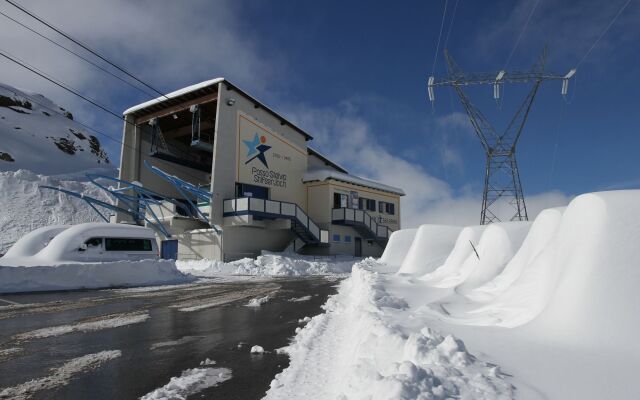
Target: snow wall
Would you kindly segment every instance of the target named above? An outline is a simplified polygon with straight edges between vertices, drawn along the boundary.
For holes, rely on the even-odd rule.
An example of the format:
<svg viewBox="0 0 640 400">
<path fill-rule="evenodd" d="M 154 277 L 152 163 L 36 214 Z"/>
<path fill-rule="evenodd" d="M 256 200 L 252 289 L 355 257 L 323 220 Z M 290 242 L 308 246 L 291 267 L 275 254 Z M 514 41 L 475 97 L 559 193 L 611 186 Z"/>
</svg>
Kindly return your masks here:
<svg viewBox="0 0 640 400">
<path fill-rule="evenodd" d="M 400 268 L 410 248 L 417 233 L 417 229 L 404 229 L 392 233 L 390 237 L 384 252 L 380 260 L 391 267 Z"/>
<path fill-rule="evenodd" d="M 623 344 L 635 341 L 635 333 L 640 327 L 640 251 L 640 189 L 585 194 L 575 198 L 566 208 L 548 209 L 539 214 L 534 223 L 520 222 L 494 224 L 486 227 L 473 226 L 462 229 L 443 264 L 420 277 L 424 285 L 441 288 L 453 288 L 455 293 L 428 306 L 445 321 L 470 325 L 497 326 L 536 331 L 537 337 L 579 345 L 624 348 Z M 420 271 L 423 266 L 443 257 L 435 251 L 431 254 L 421 253 L 422 260 L 409 260 L 410 248 L 429 245 L 418 242 L 420 235 L 408 234 L 405 238 L 413 236 L 413 240 L 404 258 L 394 249 L 393 260 L 403 259 L 402 271 Z M 444 237 L 451 231 L 442 227 Z"/>
</svg>

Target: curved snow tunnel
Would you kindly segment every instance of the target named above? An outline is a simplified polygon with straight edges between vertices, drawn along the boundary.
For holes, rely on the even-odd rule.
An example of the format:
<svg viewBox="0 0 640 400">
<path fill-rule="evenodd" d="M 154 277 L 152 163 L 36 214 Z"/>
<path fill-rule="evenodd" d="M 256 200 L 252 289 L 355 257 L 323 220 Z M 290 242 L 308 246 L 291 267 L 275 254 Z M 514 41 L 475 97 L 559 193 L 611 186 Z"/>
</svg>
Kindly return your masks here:
<svg viewBox="0 0 640 400">
<path fill-rule="evenodd" d="M 559 227 L 563 213 L 566 207 L 558 207 L 544 210 L 539 214 L 531 226 L 527 235 L 519 249 L 514 256 L 508 263 L 502 272 L 493 279 L 482 285 L 477 287 L 466 294 L 467 298 L 476 302 L 483 303 L 491 301 L 503 292 L 518 279 L 522 272 L 546 247 L 555 235 Z"/>
<path fill-rule="evenodd" d="M 437 268 L 433 271 L 422 276 L 419 279 L 426 282 L 429 286 L 434 286 L 438 285 L 440 281 L 453 274 L 457 274 L 464 261 L 473 253 L 475 258 L 474 248 L 470 243 L 476 244 L 487 226 L 469 226 L 462 229 L 459 234 L 452 251 L 441 266 Z"/>
<path fill-rule="evenodd" d="M 466 259 L 458 275 L 445 278 L 441 283 L 442 286 L 449 287 L 457 286 L 455 292 L 465 293 L 488 282 L 501 273 L 520 248 L 531 227 L 531 222 L 519 221 L 515 222 L 496 223 L 489 225 L 482 235 L 476 249 L 478 254 L 474 254 Z"/>
<path fill-rule="evenodd" d="M 397 270 L 400 268 L 412 244 L 418 229 L 403 229 L 401 230 L 395 231 L 391 234 L 382 256 L 381 256 L 380 261 Z"/>
<path fill-rule="evenodd" d="M 462 229 L 461 227 L 438 225 L 430 225 L 426 224 L 419 227 L 411 245 L 403 261 L 398 273 L 418 275 L 422 275 L 432 271 L 443 263 L 451 252 Z"/>
</svg>

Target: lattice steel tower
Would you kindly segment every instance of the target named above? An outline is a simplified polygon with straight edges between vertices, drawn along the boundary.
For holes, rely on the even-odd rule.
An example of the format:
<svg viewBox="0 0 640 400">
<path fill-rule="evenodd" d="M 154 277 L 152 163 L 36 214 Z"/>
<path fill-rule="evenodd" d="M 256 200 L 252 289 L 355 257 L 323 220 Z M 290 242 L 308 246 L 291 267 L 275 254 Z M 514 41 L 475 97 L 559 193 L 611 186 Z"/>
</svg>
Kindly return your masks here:
<svg viewBox="0 0 640 400">
<path fill-rule="evenodd" d="M 528 216 L 516 160 L 516 146 L 521 135 L 535 97 L 541 82 L 548 80 L 562 80 L 562 96 L 567 94 L 569 79 L 576 73 L 575 68 L 565 75 L 552 74 L 544 72 L 546 48 L 531 70 L 523 72 L 509 72 L 502 70 L 497 73 L 481 74 L 465 74 L 457 65 L 447 50 L 444 51 L 449 75 L 439 80 L 432 76 L 428 80 L 429 101 L 435 101 L 434 86 L 451 86 L 457 94 L 468 115 L 475 132 L 479 138 L 486 154 L 484 188 L 480 223 L 483 225 L 500 220 L 498 216 L 498 200 L 503 199 L 515 210 L 510 220 L 528 220 Z M 503 132 L 499 133 L 476 106 L 472 104 L 463 87 L 470 85 L 493 85 L 493 96 L 497 101 L 500 97 L 501 86 L 507 83 L 517 83 L 532 84 L 531 89 Z"/>
</svg>

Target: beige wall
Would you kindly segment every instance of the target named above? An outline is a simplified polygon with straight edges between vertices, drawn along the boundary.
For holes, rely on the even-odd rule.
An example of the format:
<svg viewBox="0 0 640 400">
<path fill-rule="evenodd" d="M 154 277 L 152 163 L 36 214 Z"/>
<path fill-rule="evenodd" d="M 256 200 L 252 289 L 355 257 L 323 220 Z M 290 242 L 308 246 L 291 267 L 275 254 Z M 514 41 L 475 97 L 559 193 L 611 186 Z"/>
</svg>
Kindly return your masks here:
<svg viewBox="0 0 640 400">
<path fill-rule="evenodd" d="M 349 195 L 353 191 L 358 192 L 359 198 L 366 198 L 376 200 L 376 211 L 365 211 L 370 215 L 375 218 L 377 222 L 388 227 L 394 231 L 400 229 L 400 196 L 393 194 L 343 182 L 332 181 L 314 182 L 307 183 L 307 192 L 309 195 L 309 205 L 310 209 L 309 214 L 317 216 L 318 220 L 318 224 L 332 221 L 330 211 L 333 207 L 333 199 L 334 193 L 339 193 Z M 395 204 L 395 215 L 391 215 L 378 212 L 378 201 L 382 201 Z M 321 201 L 317 200 L 311 200 L 311 193 L 322 193 L 323 200 L 328 195 L 329 201 L 328 205 L 322 205 Z M 320 210 L 315 210 L 317 206 Z M 328 213 L 325 209 L 329 209 Z"/>
<path fill-rule="evenodd" d="M 281 173 L 287 174 L 287 183 L 288 193 L 276 189 L 274 198 L 278 200 L 296 202 L 301 208 L 306 208 L 306 193 L 302 186 L 302 176 L 306 167 L 306 160 L 307 144 L 304 136 L 287 124 L 282 125 L 281 120 L 255 103 L 250 99 L 237 91 L 228 89 L 226 83 L 219 83 L 219 96 L 214 145 L 213 179 L 212 188 L 214 205 L 212 215 L 213 222 L 219 224 L 223 223 L 223 210 L 222 203 L 224 199 L 235 197 L 235 181 L 241 175 L 246 179 L 246 174 L 240 174 L 238 167 L 246 161 L 246 153 L 242 153 L 243 145 L 239 137 L 239 127 L 241 116 L 245 119 L 244 123 L 261 132 L 267 132 L 269 143 L 278 143 L 279 153 L 283 155 L 293 152 L 299 154 L 293 148 L 301 150 L 304 154 L 304 165 L 296 158 L 288 169 L 283 163 Z M 259 161 L 255 160 L 249 164 L 257 166 L 261 165 Z M 271 149 L 265 155 L 271 155 L 276 152 Z M 230 99 L 234 100 L 234 105 L 227 105 Z"/>
</svg>

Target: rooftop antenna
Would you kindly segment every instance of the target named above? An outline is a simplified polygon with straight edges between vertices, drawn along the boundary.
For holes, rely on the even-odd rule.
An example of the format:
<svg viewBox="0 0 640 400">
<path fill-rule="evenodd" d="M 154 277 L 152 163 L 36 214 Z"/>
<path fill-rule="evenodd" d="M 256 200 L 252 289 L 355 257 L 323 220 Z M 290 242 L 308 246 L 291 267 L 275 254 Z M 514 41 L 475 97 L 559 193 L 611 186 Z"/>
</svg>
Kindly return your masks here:
<svg viewBox="0 0 640 400">
<path fill-rule="evenodd" d="M 501 70 L 497 73 L 467 74 L 457 65 L 446 48 L 444 52 L 447 65 L 448 75 L 440 80 L 431 75 L 428 79 L 428 97 L 431 102 L 435 101 L 434 88 L 438 86 L 449 86 L 453 87 L 468 115 L 475 132 L 480 140 L 486 155 L 484 188 L 480 223 L 483 225 L 500 221 L 498 214 L 498 201 L 504 199 L 515 210 L 510 219 L 512 221 L 527 221 L 528 216 L 515 155 L 517 143 L 522 132 L 539 87 L 543 81 L 554 80 L 562 80 L 562 95 L 567 96 L 569 79 L 577 72 L 574 68 L 564 75 L 553 74 L 544 71 L 547 52 L 546 46 L 538 60 L 531 70 L 513 72 Z M 531 84 L 531 89 L 503 132 L 499 133 L 477 107 L 473 105 L 463 88 L 470 85 L 493 85 L 493 98 L 498 102 L 501 92 L 501 85 L 509 84 Z"/>
</svg>

